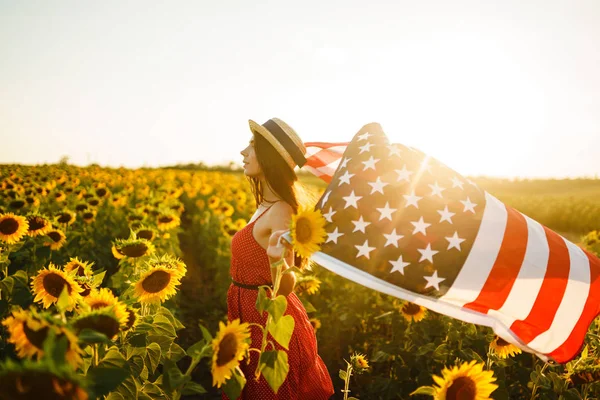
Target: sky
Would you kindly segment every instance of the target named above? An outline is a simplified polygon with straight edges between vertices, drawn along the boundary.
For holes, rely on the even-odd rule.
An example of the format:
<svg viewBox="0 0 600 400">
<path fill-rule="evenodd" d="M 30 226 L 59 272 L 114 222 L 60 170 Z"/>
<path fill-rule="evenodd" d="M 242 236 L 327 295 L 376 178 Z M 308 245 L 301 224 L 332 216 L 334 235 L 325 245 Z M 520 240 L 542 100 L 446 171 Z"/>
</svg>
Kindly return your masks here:
<svg viewBox="0 0 600 400">
<path fill-rule="evenodd" d="M 137 168 L 201 162 L 212 165 L 242 162 L 240 153 L 250 138 L 248 118 L 261 124 L 275 116 L 291 125 L 304 141 L 348 142 L 365 123 L 379 122 L 392 142 L 416 147 L 465 176 L 540 178 L 591 177 L 600 175 L 600 1 L 464 1 L 361 1 L 203 1 L 0 1 L 0 164 L 15 163 L 27 164 L 54 163 L 68 155 L 71 164 Z"/>
</svg>

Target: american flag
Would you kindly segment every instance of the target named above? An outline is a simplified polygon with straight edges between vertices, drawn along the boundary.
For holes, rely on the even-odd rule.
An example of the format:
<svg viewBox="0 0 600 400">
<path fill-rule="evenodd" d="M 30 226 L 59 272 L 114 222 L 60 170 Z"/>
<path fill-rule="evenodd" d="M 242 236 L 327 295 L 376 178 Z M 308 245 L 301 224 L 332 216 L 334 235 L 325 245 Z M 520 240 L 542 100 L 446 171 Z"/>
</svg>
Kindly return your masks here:
<svg viewBox="0 0 600 400">
<path fill-rule="evenodd" d="M 464 321 L 491 327 L 497 335 L 546 361 L 567 362 L 580 352 L 588 327 L 600 311 L 600 259 L 544 226 L 505 204 L 450 168 L 414 148 L 390 142 L 378 123 L 364 125 L 349 143 L 307 143 L 307 168 L 330 184 L 315 207 L 321 210 L 327 221 L 327 238 L 320 251 L 312 255 L 312 259 L 327 269 L 367 287 L 416 303 L 432 310 Z"/>
</svg>

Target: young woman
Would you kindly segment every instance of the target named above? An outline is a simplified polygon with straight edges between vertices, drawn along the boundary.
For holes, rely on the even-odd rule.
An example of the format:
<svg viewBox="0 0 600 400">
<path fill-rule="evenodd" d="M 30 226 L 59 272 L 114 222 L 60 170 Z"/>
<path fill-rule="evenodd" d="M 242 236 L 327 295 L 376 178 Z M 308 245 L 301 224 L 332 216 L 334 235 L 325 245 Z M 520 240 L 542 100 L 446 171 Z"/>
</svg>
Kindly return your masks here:
<svg viewBox="0 0 600 400">
<path fill-rule="evenodd" d="M 269 266 L 285 257 L 284 268 L 294 265 L 301 267 L 306 261 L 295 255 L 291 247 L 280 244 L 280 235 L 288 229 L 292 215 L 298 211 L 299 201 L 294 187 L 297 180 L 294 167 L 304 165 L 306 150 L 303 143 L 293 129 L 279 119 L 272 118 L 260 126 L 250 119 L 249 123 L 253 135 L 247 147 L 240 152 L 243 157 L 245 175 L 250 182 L 258 208 L 246 226 L 234 235 L 231 248 L 232 254 L 230 271 L 232 280 L 227 297 L 229 321 L 239 318 L 243 322 L 266 324 L 266 312 L 263 316 L 255 308 L 259 285 L 272 285 L 276 273 Z M 255 400 L 279 399 L 326 400 L 334 394 L 331 378 L 323 361 L 318 354 L 315 333 L 302 303 L 294 292 L 295 278 L 292 272 L 283 275 L 278 294 L 286 295 L 288 304 L 285 315 L 291 315 L 295 321 L 295 328 L 288 349 L 289 372 L 276 396 L 262 375 L 257 382 L 254 377 L 259 357 L 258 352 L 250 351 L 250 363 L 245 359 L 239 364 L 247 379 L 241 398 Z M 262 332 L 255 325 L 251 330 L 252 348 L 261 348 Z M 278 351 L 284 348 L 276 344 Z"/>
</svg>

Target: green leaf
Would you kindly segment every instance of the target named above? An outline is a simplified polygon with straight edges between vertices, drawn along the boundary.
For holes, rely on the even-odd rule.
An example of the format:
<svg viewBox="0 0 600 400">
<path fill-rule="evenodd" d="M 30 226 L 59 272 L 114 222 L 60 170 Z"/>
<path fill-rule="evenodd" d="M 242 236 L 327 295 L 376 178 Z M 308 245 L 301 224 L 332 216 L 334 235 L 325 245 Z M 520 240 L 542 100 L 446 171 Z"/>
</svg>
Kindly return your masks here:
<svg viewBox="0 0 600 400">
<path fill-rule="evenodd" d="M 584 359 L 588 357 L 588 346 L 586 343 L 586 345 L 581 353 L 580 359 Z"/>
<path fill-rule="evenodd" d="M 204 340 L 201 340 L 189 347 L 186 353 L 193 359 L 198 360 L 211 354 L 212 354 L 212 346 Z"/>
<path fill-rule="evenodd" d="M 158 314 L 154 319 L 153 324 L 153 333 L 157 335 L 166 336 L 173 338 L 177 337 L 176 336 L 176 332 L 171 322 L 168 318 L 163 315 Z"/>
<path fill-rule="evenodd" d="M 246 383 L 246 379 L 243 375 L 239 373 L 237 369 L 234 369 L 230 379 L 228 379 L 222 387 L 223 390 L 229 399 L 237 399 L 240 395 Z"/>
<path fill-rule="evenodd" d="M 169 393 L 171 393 L 191 380 L 191 377 L 183 374 L 175 363 L 168 359 L 164 362 L 163 375 L 163 385 L 165 389 Z"/>
<path fill-rule="evenodd" d="M 203 386 L 193 381 L 190 381 L 185 384 L 182 394 L 183 395 L 188 396 L 186 395 L 202 394 L 207 393 Z"/>
<path fill-rule="evenodd" d="M 203 326 L 203 325 L 199 323 L 198 325 L 202 332 L 204 340 L 209 343 L 213 340 L 213 338 L 208 329 Z"/>
<path fill-rule="evenodd" d="M 125 368 L 119 368 L 98 366 L 89 369 L 87 374 L 86 379 L 90 384 L 93 392 L 96 396 L 102 396 L 117 388 L 130 374 L 129 370 Z"/>
<path fill-rule="evenodd" d="M 285 380 L 289 371 L 288 356 L 286 352 L 276 350 L 274 351 L 268 351 L 261 353 L 259 361 L 259 366 L 262 370 L 262 374 L 267 382 L 273 390 L 276 395 L 278 390 Z"/>
<path fill-rule="evenodd" d="M 160 358 L 161 354 L 161 350 L 160 345 L 154 342 L 147 346 L 147 358 L 150 364 L 150 367 L 151 373 L 154 373 L 159 363 Z"/>
<path fill-rule="evenodd" d="M 186 354 L 185 350 L 180 346 L 177 343 L 173 342 L 170 347 L 169 350 L 165 356 L 167 358 L 173 361 L 173 362 L 177 362 L 183 358 Z"/>
<path fill-rule="evenodd" d="M 149 373 L 148 369 L 146 365 L 144 365 L 142 370 L 139 376 L 141 378 L 142 382 L 144 382 L 148 380 Z"/>
<path fill-rule="evenodd" d="M 295 326 L 295 322 L 294 318 L 290 315 L 286 315 L 279 319 L 279 322 L 275 323 L 273 320 L 269 321 L 268 327 L 268 331 L 277 342 L 282 346 L 287 349 L 289 349 L 289 342 L 292 336 L 293 331 Z"/>
<path fill-rule="evenodd" d="M 93 330 L 89 328 L 84 328 L 79 332 L 78 337 L 79 343 L 84 345 L 98 343 L 107 343 L 107 344 L 111 342 L 106 335 L 97 331 Z"/>
<path fill-rule="evenodd" d="M 132 376 L 130 376 L 124 380 L 122 384 L 118 387 L 117 391 L 122 394 L 125 399 L 137 399 L 137 394 L 139 390 L 140 385 L 136 379 Z"/>
<path fill-rule="evenodd" d="M 185 328 L 185 326 L 177 319 L 174 316 L 169 309 L 165 307 L 161 307 L 158 311 L 158 313 L 157 314 L 165 316 L 171 323 L 174 328 L 176 331 Z"/>
<path fill-rule="evenodd" d="M 143 386 L 141 390 L 143 392 L 148 395 L 152 398 L 161 399 L 166 397 L 165 394 L 158 385 L 154 383 L 146 382 Z"/>
<path fill-rule="evenodd" d="M 100 362 L 98 366 L 109 368 L 123 368 L 127 366 L 127 362 L 116 346 L 112 346 L 107 352 Z"/>
<path fill-rule="evenodd" d="M 136 326 L 135 331 L 137 333 L 145 333 L 151 331 L 154 327 L 153 325 L 145 322 L 141 322 Z"/>
<path fill-rule="evenodd" d="M 103 272 L 95 274 L 93 277 L 92 284 L 95 287 L 101 286 L 106 273 L 106 271 L 103 271 Z"/>
<path fill-rule="evenodd" d="M 307 313 L 309 313 L 316 312 L 317 310 L 313 305 L 312 303 L 306 300 L 303 300 L 302 302 L 304 306 Z"/>
<path fill-rule="evenodd" d="M 166 353 L 169 349 L 171 345 L 171 344 L 174 340 L 175 339 L 167 336 L 153 335 L 152 336 L 148 336 L 147 340 L 151 343 L 152 342 L 156 342 L 161 348 L 162 352 Z"/>
<path fill-rule="evenodd" d="M 133 356 L 129 361 L 128 360 L 132 374 L 136 377 L 139 377 L 142 372 L 145 365 L 144 364 L 144 358 L 140 356 L 136 355 L 137 356 Z"/>
<path fill-rule="evenodd" d="M 483 362 L 483 360 L 481 356 L 471 348 L 462 348 L 460 352 L 462 356 L 463 359 L 468 360 L 476 360 L 479 362 Z"/>
<path fill-rule="evenodd" d="M 272 316 L 273 320 L 277 323 L 281 317 L 285 313 L 287 306 L 287 300 L 285 296 L 279 295 L 268 305 L 267 309 L 268 313 Z"/>
<path fill-rule="evenodd" d="M 69 305 L 69 299 L 68 288 L 67 290 L 68 284 L 64 284 L 60 295 L 57 302 L 56 301 L 56 306 L 60 313 L 67 311 L 66 310 L 66 309 Z"/>
<path fill-rule="evenodd" d="M 125 400 L 125 399 L 122 394 L 121 394 L 118 392 L 112 392 L 104 399 L 107 400 Z"/>
<path fill-rule="evenodd" d="M 145 357 L 147 351 L 145 347 L 136 347 L 129 345 L 124 347 L 126 347 L 126 358 L 128 361 L 131 357 L 135 356 L 138 356 Z"/>
<path fill-rule="evenodd" d="M 347 372 L 344 370 L 339 370 L 339 374 L 340 380 L 341 378 L 344 382 L 346 380 L 347 376 Z"/>
<path fill-rule="evenodd" d="M 266 295 L 266 291 L 265 288 L 261 287 L 258 289 L 258 293 L 255 307 L 261 314 L 267 309 L 271 302 L 271 299 Z"/>
<path fill-rule="evenodd" d="M 416 351 L 416 355 L 418 356 L 422 356 L 431 352 L 435 349 L 436 346 L 435 343 L 427 343 L 426 345 L 422 346 Z"/>
<path fill-rule="evenodd" d="M 434 396 L 436 392 L 435 388 L 431 386 L 421 386 L 410 394 L 410 396 L 416 395 L 418 394 L 423 395 Z"/>
</svg>

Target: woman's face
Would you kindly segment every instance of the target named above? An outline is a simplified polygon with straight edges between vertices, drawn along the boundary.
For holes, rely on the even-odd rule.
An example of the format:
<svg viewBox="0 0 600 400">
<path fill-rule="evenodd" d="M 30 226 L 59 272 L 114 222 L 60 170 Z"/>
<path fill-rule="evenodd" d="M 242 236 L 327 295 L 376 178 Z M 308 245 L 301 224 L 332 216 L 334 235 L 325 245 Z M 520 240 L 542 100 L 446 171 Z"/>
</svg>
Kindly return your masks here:
<svg viewBox="0 0 600 400">
<path fill-rule="evenodd" d="M 243 156 L 243 162 L 244 172 L 246 176 L 252 177 L 256 177 L 260 175 L 261 171 L 259 163 L 258 163 L 254 147 L 254 138 L 252 137 L 249 142 L 248 146 L 239 153 Z"/>
</svg>

